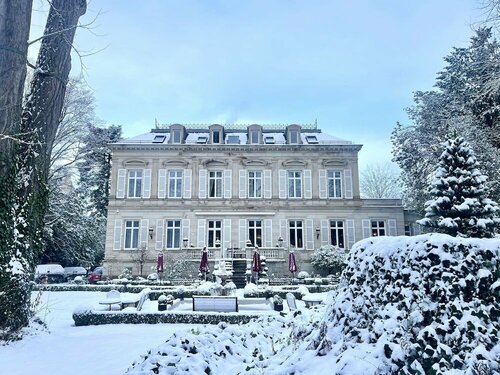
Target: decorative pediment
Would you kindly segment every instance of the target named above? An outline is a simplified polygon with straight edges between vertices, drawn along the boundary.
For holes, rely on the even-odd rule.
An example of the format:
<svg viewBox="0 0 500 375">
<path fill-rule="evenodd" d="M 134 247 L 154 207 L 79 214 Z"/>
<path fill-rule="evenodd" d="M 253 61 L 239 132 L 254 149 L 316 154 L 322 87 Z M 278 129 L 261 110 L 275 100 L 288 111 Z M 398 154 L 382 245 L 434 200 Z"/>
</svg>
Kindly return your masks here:
<svg viewBox="0 0 500 375">
<path fill-rule="evenodd" d="M 188 166 L 189 163 L 186 160 L 182 159 L 175 159 L 171 160 L 167 160 L 162 163 L 162 165 L 166 167 L 173 166 L 181 166 L 183 167 Z"/>
<path fill-rule="evenodd" d="M 148 162 L 143 160 L 135 159 L 127 159 L 123 161 L 122 164 L 127 167 L 134 166 L 141 166 L 143 167 L 148 165 L 150 163 Z"/>
<path fill-rule="evenodd" d="M 246 166 L 266 166 L 270 164 L 268 161 L 262 160 L 253 159 L 249 160 L 248 159 L 244 159 L 243 161 L 242 159 L 242 164 Z"/>
<path fill-rule="evenodd" d="M 202 164 L 206 167 L 217 167 L 228 166 L 228 162 L 224 160 L 216 159 L 210 159 L 209 160 L 205 160 Z"/>
<path fill-rule="evenodd" d="M 347 161 L 340 160 L 336 159 L 325 159 L 322 161 L 322 165 L 326 167 L 343 167 L 347 166 Z"/>
<path fill-rule="evenodd" d="M 300 160 L 288 160 L 286 161 L 285 161 L 281 164 L 285 167 L 296 166 L 304 167 L 307 166 L 308 163 L 306 161 Z"/>
</svg>

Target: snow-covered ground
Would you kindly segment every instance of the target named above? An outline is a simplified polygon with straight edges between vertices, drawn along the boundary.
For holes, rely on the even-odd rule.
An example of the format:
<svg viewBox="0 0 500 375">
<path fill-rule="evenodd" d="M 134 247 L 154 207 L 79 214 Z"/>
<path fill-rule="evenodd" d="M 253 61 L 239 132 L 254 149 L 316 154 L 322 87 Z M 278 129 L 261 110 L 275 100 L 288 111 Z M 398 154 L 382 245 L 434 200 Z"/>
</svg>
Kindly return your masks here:
<svg viewBox="0 0 500 375">
<path fill-rule="evenodd" d="M 75 327 L 71 314 L 78 305 L 91 305 L 97 309 L 105 310 L 106 306 L 100 306 L 98 301 L 106 299 L 106 292 L 43 292 L 38 314 L 48 325 L 48 331 L 39 331 L 7 346 L 0 346 L 0 374 L 42 374 L 103 375 L 124 374 L 134 361 L 139 361 L 148 350 L 160 346 L 175 333 L 179 337 L 197 327 L 203 330 L 202 325 L 176 324 L 136 325 L 132 324 L 110 325 Z M 157 301 L 146 301 L 143 311 L 157 311 Z M 275 315 L 268 306 L 262 305 L 262 314 L 267 310 L 269 315 Z M 303 301 L 297 301 L 299 308 L 304 308 Z M 247 306 L 251 309 L 260 310 L 259 306 Z M 209 332 L 217 327 L 208 327 Z M 288 310 L 285 302 L 284 311 Z M 239 290 L 241 297 L 243 292 Z M 122 293 L 126 297 L 128 293 Z"/>
</svg>

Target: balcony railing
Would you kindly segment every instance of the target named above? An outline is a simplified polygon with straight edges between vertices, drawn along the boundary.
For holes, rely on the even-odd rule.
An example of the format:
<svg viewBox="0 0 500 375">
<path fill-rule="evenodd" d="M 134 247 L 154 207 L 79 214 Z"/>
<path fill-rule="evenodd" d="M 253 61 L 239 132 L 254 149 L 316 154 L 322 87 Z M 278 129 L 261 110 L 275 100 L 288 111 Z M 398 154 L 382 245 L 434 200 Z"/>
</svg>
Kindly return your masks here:
<svg viewBox="0 0 500 375">
<path fill-rule="evenodd" d="M 236 248 L 229 248 L 224 251 L 219 248 L 208 248 L 208 253 L 209 260 L 222 259 L 252 259 L 254 248 L 249 248 L 242 249 Z M 268 248 L 263 247 L 258 249 L 261 256 L 265 256 L 267 261 L 286 261 L 288 252 L 283 248 L 272 247 Z M 201 259 L 201 254 L 202 248 L 191 248 L 177 250 L 179 253 L 186 252 L 189 259 L 196 260 Z"/>
</svg>

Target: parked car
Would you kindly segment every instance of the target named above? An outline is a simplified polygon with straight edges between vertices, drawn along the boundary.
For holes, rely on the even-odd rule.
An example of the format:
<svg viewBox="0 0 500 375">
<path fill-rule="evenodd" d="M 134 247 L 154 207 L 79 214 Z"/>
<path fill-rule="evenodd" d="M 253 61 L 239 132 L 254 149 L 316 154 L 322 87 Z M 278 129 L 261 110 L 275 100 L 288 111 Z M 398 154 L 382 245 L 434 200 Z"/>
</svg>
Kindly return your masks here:
<svg viewBox="0 0 500 375">
<path fill-rule="evenodd" d="M 39 283 L 45 282 L 50 283 L 61 283 L 65 281 L 65 274 L 64 269 L 61 265 L 57 264 L 45 264 L 43 265 L 37 265 L 35 271 L 35 281 Z"/>
<path fill-rule="evenodd" d="M 90 284 L 94 284 L 98 282 L 99 281 L 105 280 L 105 271 L 104 267 L 97 267 L 88 275 L 87 279 Z"/>
<path fill-rule="evenodd" d="M 87 270 L 83 267 L 64 267 L 64 269 L 65 277 L 66 281 L 70 281 L 74 279 L 74 278 L 78 276 L 82 276 L 85 280 L 87 276 Z"/>
</svg>

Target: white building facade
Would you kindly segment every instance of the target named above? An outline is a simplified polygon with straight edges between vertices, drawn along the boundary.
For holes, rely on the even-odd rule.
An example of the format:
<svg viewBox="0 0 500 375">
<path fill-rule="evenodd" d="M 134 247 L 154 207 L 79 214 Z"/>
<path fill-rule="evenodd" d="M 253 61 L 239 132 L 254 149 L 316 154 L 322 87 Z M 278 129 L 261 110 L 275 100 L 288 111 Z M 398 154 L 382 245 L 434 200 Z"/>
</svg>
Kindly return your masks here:
<svg viewBox="0 0 500 375">
<path fill-rule="evenodd" d="M 193 259 L 192 273 L 196 274 L 201 248 L 208 245 L 211 262 L 221 259 L 249 259 L 254 246 L 259 246 L 261 255 L 266 255 L 269 274 L 280 276 L 288 274 L 287 261 L 288 250 L 293 249 L 297 257 L 299 270 L 311 271 L 310 257 L 314 250 L 325 244 L 331 244 L 349 250 L 356 241 L 370 236 L 414 234 L 413 224 L 406 222 L 401 201 L 392 199 L 361 199 L 359 190 L 358 153 L 362 146 L 322 133 L 315 125 L 264 126 L 258 125 L 186 125 L 174 124 L 110 145 L 113 155 L 106 241 L 105 264 L 110 275 L 117 275 L 128 266 L 136 275 L 138 266 L 133 255 L 139 249 L 147 250 L 145 270 L 154 266 L 157 252 L 161 251 L 169 255 L 171 259 L 182 258 Z"/>
</svg>

